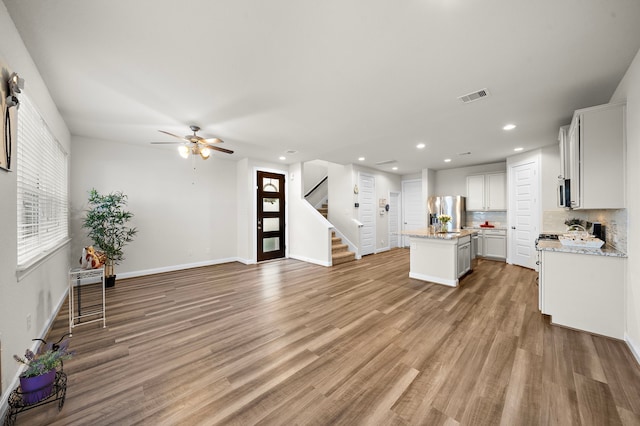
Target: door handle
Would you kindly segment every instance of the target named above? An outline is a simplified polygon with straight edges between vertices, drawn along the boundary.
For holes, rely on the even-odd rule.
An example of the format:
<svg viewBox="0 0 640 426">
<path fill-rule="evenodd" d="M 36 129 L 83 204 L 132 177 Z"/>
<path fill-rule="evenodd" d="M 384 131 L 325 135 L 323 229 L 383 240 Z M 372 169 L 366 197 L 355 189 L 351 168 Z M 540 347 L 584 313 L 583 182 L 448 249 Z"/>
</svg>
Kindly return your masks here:
<svg viewBox="0 0 640 426">
<path fill-rule="evenodd" d="M 517 228 L 514 226 L 513 226 L 510 228 L 514 230 Z"/>
</svg>

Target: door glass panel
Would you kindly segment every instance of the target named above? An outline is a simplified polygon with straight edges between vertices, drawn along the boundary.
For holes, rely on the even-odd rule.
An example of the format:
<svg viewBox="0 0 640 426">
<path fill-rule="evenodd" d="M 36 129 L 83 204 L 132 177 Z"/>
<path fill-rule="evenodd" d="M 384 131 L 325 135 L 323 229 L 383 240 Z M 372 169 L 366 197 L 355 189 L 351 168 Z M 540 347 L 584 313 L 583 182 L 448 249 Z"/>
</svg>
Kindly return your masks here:
<svg viewBox="0 0 640 426">
<path fill-rule="evenodd" d="M 263 178 L 262 181 L 263 191 L 266 192 L 279 192 L 279 183 L 278 179 L 267 178 Z"/>
<path fill-rule="evenodd" d="M 263 252 L 268 252 L 275 251 L 279 250 L 279 237 L 273 237 L 269 238 L 264 238 L 263 241 Z"/>
<path fill-rule="evenodd" d="M 280 211 L 279 200 L 278 198 L 263 198 L 263 212 L 278 212 Z"/>
<path fill-rule="evenodd" d="M 264 232 L 268 232 L 279 231 L 279 225 L 280 219 L 278 218 L 264 218 L 263 221 L 263 230 Z"/>
</svg>

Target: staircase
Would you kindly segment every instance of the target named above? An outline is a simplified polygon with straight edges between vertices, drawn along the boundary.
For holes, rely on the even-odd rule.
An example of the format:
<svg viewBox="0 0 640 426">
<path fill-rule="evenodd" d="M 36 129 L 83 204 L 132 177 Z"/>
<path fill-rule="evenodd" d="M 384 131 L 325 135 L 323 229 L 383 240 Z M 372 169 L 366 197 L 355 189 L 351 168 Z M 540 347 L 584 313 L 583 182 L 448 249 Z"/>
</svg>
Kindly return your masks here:
<svg viewBox="0 0 640 426">
<path fill-rule="evenodd" d="M 342 243 L 342 239 L 336 236 L 334 231 L 332 234 L 332 264 L 333 266 L 355 260 L 355 253 L 348 251 L 348 245 Z"/>
<path fill-rule="evenodd" d="M 322 207 L 316 209 L 327 219 L 328 219 L 328 204 L 322 204 Z"/>
<path fill-rule="evenodd" d="M 336 237 L 335 232 L 332 232 L 332 264 L 333 266 L 355 260 L 355 253 L 348 251 L 348 245 L 342 243 L 342 239 L 340 237 Z M 316 209 L 328 220 L 328 204 L 322 204 L 322 207 Z"/>
</svg>

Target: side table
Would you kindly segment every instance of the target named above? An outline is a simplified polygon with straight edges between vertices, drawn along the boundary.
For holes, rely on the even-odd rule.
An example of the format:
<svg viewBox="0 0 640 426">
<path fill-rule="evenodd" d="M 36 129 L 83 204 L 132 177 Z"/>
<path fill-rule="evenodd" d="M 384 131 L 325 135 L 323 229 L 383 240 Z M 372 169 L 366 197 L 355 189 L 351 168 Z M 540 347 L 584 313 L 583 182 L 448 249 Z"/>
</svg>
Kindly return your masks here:
<svg viewBox="0 0 640 426">
<path fill-rule="evenodd" d="M 69 270 L 69 290 L 68 294 L 69 314 L 69 332 L 71 336 L 72 330 L 76 325 L 86 324 L 98 321 L 102 321 L 106 329 L 105 278 L 104 271 L 104 267 L 96 269 L 87 269 L 75 268 Z M 100 287 L 99 291 L 85 289 L 85 299 L 88 299 L 88 305 L 83 306 L 82 295 L 83 279 L 100 279 Z"/>
</svg>

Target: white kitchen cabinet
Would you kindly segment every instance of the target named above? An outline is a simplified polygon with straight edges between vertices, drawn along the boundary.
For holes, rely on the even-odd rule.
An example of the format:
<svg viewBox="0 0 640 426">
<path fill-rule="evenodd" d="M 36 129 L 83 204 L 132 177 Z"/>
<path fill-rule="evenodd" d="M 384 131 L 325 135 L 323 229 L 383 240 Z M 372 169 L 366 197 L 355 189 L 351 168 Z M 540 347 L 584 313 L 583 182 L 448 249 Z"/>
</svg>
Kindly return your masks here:
<svg viewBox="0 0 640 426">
<path fill-rule="evenodd" d="M 485 229 L 483 232 L 483 257 L 504 260 L 506 259 L 506 230 L 493 230 Z"/>
<path fill-rule="evenodd" d="M 624 339 L 624 279 L 626 258 L 620 257 L 593 255 L 548 251 L 541 251 L 539 276 L 540 306 L 542 313 L 550 315 L 552 323 L 619 339 Z"/>
<path fill-rule="evenodd" d="M 558 137 L 560 156 L 560 175 L 557 177 L 560 179 L 571 179 L 572 173 L 571 169 L 572 167 L 570 159 L 571 158 L 569 142 L 570 140 L 569 136 L 569 132 L 570 126 L 568 125 L 560 128 Z"/>
<path fill-rule="evenodd" d="M 458 244 L 457 263 L 457 274 L 458 278 L 462 277 L 465 274 L 471 270 L 471 241 L 468 237 L 464 239 L 460 239 Z"/>
<path fill-rule="evenodd" d="M 480 175 L 475 175 L 467 176 L 467 189 L 466 210 L 471 211 L 502 211 L 506 210 L 506 172 L 496 172 Z"/>
<path fill-rule="evenodd" d="M 569 158 L 566 162 L 569 174 L 566 178 L 571 179 L 571 207 L 577 209 L 612 209 L 625 207 L 625 161 L 624 157 L 625 145 L 625 104 L 608 104 L 575 111 L 568 135 L 568 154 Z"/>
</svg>

